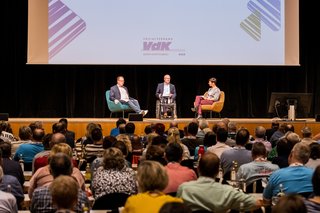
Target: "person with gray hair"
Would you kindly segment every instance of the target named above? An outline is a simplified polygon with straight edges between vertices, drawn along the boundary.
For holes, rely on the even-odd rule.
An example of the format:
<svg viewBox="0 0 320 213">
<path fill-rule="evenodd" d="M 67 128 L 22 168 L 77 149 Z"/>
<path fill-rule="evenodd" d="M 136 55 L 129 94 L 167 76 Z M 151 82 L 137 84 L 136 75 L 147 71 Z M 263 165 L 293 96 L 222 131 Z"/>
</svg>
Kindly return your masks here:
<svg viewBox="0 0 320 213">
<path fill-rule="evenodd" d="M 249 142 L 249 144 L 253 144 L 257 142 L 259 142 L 263 143 L 266 149 L 267 153 L 268 153 L 272 150 L 272 146 L 270 142 L 268 140 L 267 142 L 266 135 L 266 131 L 265 127 L 261 126 L 257 126 L 255 129 L 255 133 L 254 140 Z"/>
<path fill-rule="evenodd" d="M 0 190 L 0 212 L 3 213 L 7 213 L 18 212 L 18 209 L 16 199 L 11 193 L 8 193 L 4 191 Z M 2 179 L 4 175 L 1 165 L 0 168 L 0 184 L 2 181 Z"/>
<path fill-rule="evenodd" d="M 264 188 L 263 196 L 265 203 L 269 204 L 273 195 L 274 197 L 280 190 L 280 184 L 282 184 L 283 188 L 285 194 L 289 194 L 296 193 L 302 195 L 306 197 L 311 194 L 313 190 L 311 181 L 313 173 L 313 169 L 307 167 L 304 165 L 308 162 L 310 154 L 310 149 L 308 145 L 304 143 L 298 143 L 294 145 L 294 146 L 288 158 L 289 167 L 283 168 L 273 172 L 269 179 L 269 181 L 265 189 Z"/>
</svg>

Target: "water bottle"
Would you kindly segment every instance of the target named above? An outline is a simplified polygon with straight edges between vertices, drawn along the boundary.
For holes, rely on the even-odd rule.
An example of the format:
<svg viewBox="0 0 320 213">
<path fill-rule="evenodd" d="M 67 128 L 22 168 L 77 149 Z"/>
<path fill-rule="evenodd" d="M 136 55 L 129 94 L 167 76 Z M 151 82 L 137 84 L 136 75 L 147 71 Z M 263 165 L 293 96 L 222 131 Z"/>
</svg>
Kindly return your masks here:
<svg viewBox="0 0 320 213">
<path fill-rule="evenodd" d="M 22 172 L 24 172 L 24 163 L 23 156 L 24 155 L 20 154 L 19 161 L 20 167 L 21 165 Z"/>
<path fill-rule="evenodd" d="M 280 198 L 284 196 L 285 196 L 283 185 L 283 184 L 280 183 L 279 186 L 279 192 L 275 195 L 277 196 L 273 196 L 272 199 L 272 205 L 276 205 Z"/>
<path fill-rule="evenodd" d="M 231 169 L 230 178 L 231 181 L 236 181 L 236 176 L 237 170 L 236 172 L 237 168 L 237 162 L 236 161 L 232 161 L 233 165 Z"/>
<path fill-rule="evenodd" d="M 202 155 L 206 152 L 205 151 L 204 145 L 199 145 L 198 154 L 198 160 L 200 160 Z"/>
</svg>

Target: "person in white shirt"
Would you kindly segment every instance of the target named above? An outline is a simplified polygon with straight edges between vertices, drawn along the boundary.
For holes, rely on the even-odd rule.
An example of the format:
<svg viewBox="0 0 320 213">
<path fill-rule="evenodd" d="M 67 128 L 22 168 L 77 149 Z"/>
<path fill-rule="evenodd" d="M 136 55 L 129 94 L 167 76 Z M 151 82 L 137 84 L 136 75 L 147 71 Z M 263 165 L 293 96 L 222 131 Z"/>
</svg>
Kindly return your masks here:
<svg viewBox="0 0 320 213">
<path fill-rule="evenodd" d="M 124 85 L 124 77 L 122 76 L 118 76 L 117 79 L 117 84 L 111 87 L 110 90 L 110 100 L 117 104 L 120 102 L 123 104 L 125 104 L 129 105 L 131 109 L 132 109 L 137 113 L 142 114 L 144 117 L 148 112 L 148 110 L 141 110 L 139 103 L 137 100 L 129 96 L 129 94 L 128 90 Z"/>
</svg>

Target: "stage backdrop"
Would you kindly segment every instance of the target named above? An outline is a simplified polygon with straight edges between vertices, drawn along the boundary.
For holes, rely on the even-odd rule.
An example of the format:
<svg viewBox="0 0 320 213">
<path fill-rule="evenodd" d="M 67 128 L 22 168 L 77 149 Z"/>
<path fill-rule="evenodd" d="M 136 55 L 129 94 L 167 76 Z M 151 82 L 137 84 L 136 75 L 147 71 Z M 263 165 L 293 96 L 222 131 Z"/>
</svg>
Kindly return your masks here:
<svg viewBox="0 0 320 213">
<path fill-rule="evenodd" d="M 3 13 L 5 17 L 3 24 L 2 62 L 1 83 L 1 93 L 0 112 L 9 112 L 11 117 L 109 117 L 104 95 L 106 90 L 116 83 L 116 75 L 124 76 L 131 95 L 139 100 L 142 108 L 151 110 L 147 117 L 155 117 L 155 92 L 157 83 L 162 82 L 164 74 L 169 73 L 177 89 L 178 117 L 193 117 L 191 110 L 195 95 L 204 93 L 208 88 L 207 82 L 209 77 L 217 77 L 218 85 L 226 94 L 225 108 L 222 112 L 222 117 L 269 117 L 268 108 L 271 92 L 310 92 L 314 94 L 311 117 L 315 114 L 320 114 L 320 76 L 319 72 L 320 55 L 312 52 L 318 52 L 319 46 L 319 35 L 313 30 L 314 14 L 318 13 L 314 1 L 300 1 L 300 66 L 209 66 L 139 65 L 27 65 L 27 31 L 28 1 L 5 0 L 3 6 Z"/>
</svg>

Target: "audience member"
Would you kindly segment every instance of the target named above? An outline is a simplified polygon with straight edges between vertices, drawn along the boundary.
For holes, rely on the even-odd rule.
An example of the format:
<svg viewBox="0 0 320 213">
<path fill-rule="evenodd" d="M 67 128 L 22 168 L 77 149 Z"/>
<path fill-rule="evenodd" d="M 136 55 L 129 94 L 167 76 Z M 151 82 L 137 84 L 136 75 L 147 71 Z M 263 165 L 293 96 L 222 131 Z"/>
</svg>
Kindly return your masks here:
<svg viewBox="0 0 320 213">
<path fill-rule="evenodd" d="M 250 141 L 249 144 L 251 144 L 251 148 L 249 149 L 250 151 L 252 147 L 252 143 L 253 144 L 257 142 L 260 142 L 264 144 L 266 148 L 267 153 L 268 153 L 272 150 L 272 146 L 270 142 L 266 140 L 266 129 L 262 126 L 257 126 L 255 129 L 255 135 L 254 140 Z"/>
<path fill-rule="evenodd" d="M 315 169 L 316 167 L 320 165 L 320 144 L 316 143 L 312 143 L 309 145 L 310 149 L 310 156 L 308 161 L 305 166 L 307 166 L 307 167 Z"/>
<path fill-rule="evenodd" d="M 206 152 L 208 148 L 208 147 L 212 147 L 212 146 L 216 145 L 217 142 L 216 135 L 213 131 L 210 131 L 206 133 L 203 139 L 204 152 Z M 198 154 L 199 149 L 202 145 L 195 147 L 194 160 L 197 161 L 199 157 Z"/>
<path fill-rule="evenodd" d="M 0 189 L 0 212 L 3 213 L 16 213 L 18 212 L 18 208 L 17 204 L 16 199 L 12 194 L 4 191 Z M 0 185 L 1 183 L 4 175 L 3 172 L 2 168 L 0 165 Z"/>
<path fill-rule="evenodd" d="M 10 192 L 15 197 L 18 207 L 21 207 L 22 201 L 24 200 L 24 196 L 23 189 L 17 178 L 14 176 L 4 174 L 3 172 L 2 165 L 3 167 L 2 156 L 2 152 L 0 149 L 0 162 L 1 174 L 0 186 L 0 190 Z"/>
<path fill-rule="evenodd" d="M 277 156 L 273 158 L 269 158 L 269 156 L 268 155 L 268 159 L 272 160 L 272 163 L 278 165 L 280 169 L 281 168 L 284 168 L 289 166 L 288 159 L 290 152 L 291 151 L 288 144 L 288 140 L 285 138 L 281 138 L 278 142 L 275 148 L 276 148 Z"/>
<path fill-rule="evenodd" d="M 262 175 L 271 175 L 272 172 L 279 169 L 278 165 L 273 164 L 269 161 L 267 161 L 267 151 L 265 145 L 261 142 L 255 142 L 253 145 L 251 153 L 252 153 L 252 157 L 253 161 L 249 163 L 244 164 L 240 166 L 237 172 L 237 178 L 238 180 L 243 179 L 245 180 L 247 185 L 251 184 L 253 182 L 248 182 L 248 180 L 252 177 Z"/>
<path fill-rule="evenodd" d="M 183 183 L 189 181 L 198 179 L 196 173 L 192 170 L 186 167 L 179 165 L 182 160 L 183 150 L 180 144 L 175 142 L 171 143 L 169 143 L 165 149 L 165 159 L 166 159 L 168 163 L 165 167 L 165 168 L 167 172 L 169 181 L 167 187 L 164 189 L 164 193 L 171 193 L 175 194 L 176 193 L 179 186 Z"/>
<path fill-rule="evenodd" d="M 191 154 L 190 153 L 188 147 L 184 144 L 182 142 L 180 138 L 179 128 L 173 127 L 168 130 L 168 135 L 167 139 L 169 143 L 175 143 L 173 142 L 180 144 L 180 145 L 182 148 L 183 152 L 182 156 L 182 160 L 186 160 L 189 159 Z"/>
<path fill-rule="evenodd" d="M 16 151 L 14 158 L 15 161 L 20 161 L 18 160 L 23 159 L 24 163 L 24 169 L 27 171 L 32 171 L 32 161 L 36 154 L 44 150 L 43 143 L 42 145 L 42 140 L 45 134 L 44 130 L 39 128 L 35 128 L 33 132 L 33 137 L 32 142 L 21 144 Z"/>
<path fill-rule="evenodd" d="M 116 122 L 116 127 L 112 129 L 111 128 L 110 135 L 111 136 L 115 137 L 120 134 L 119 129 L 119 125 L 122 124 L 126 124 L 126 120 L 123 118 L 119 118 Z"/>
<path fill-rule="evenodd" d="M 107 194 L 116 193 L 124 193 L 129 195 L 137 193 L 137 187 L 136 182 L 135 173 L 133 169 L 129 168 L 125 162 L 125 159 L 121 151 L 117 148 L 112 147 L 105 150 L 103 156 L 103 167 L 99 167 L 93 176 L 92 183 L 92 189 L 95 200 Z"/>
<path fill-rule="evenodd" d="M 308 212 L 305 204 L 303 200 L 304 200 L 301 196 L 294 194 L 290 194 L 280 198 L 276 205 L 272 207 L 272 213 L 306 213 Z"/>
<path fill-rule="evenodd" d="M 216 131 L 217 143 L 208 147 L 208 151 L 214 153 L 220 158 L 222 153 L 226 150 L 231 149 L 231 147 L 226 144 L 225 143 L 228 137 L 228 133 L 226 129 L 222 128 L 218 128 Z"/>
<path fill-rule="evenodd" d="M 67 118 L 61 118 L 59 121 L 59 123 L 63 123 L 65 127 L 65 135 L 67 139 L 67 141 L 69 140 L 75 142 L 75 132 L 69 130 L 68 127 L 68 122 Z"/>
<path fill-rule="evenodd" d="M 168 202 L 164 204 L 159 211 L 159 213 L 192 213 L 191 209 L 186 205 L 184 203 L 178 202 Z"/>
<path fill-rule="evenodd" d="M 72 150 L 71 148 L 68 144 L 62 143 L 53 146 L 53 148 L 52 148 L 48 159 L 49 165 L 39 168 L 31 178 L 30 180 L 30 184 L 28 192 L 30 198 L 32 198 L 34 190 L 36 190 L 38 187 L 47 186 L 51 184 L 54 178 L 54 177 L 51 172 L 52 168 L 50 166 L 50 161 L 51 161 L 53 156 L 54 156 L 58 153 L 63 153 L 67 155 L 71 160 L 72 156 Z M 79 184 L 80 188 L 84 190 L 85 188 L 85 182 L 84 177 L 80 170 L 76 167 L 72 167 L 71 169 L 72 171 L 71 176 L 72 176 L 76 179 Z"/>
<path fill-rule="evenodd" d="M 265 140 L 270 141 L 271 137 L 275 131 L 277 131 L 279 128 L 279 123 L 277 119 L 273 119 L 271 124 L 271 128 L 266 129 L 266 135 L 267 139 Z"/>
<path fill-rule="evenodd" d="M 267 185 L 263 193 L 263 197 L 266 203 L 270 203 L 271 198 L 277 194 L 280 190 L 280 184 L 284 185 L 283 186 L 284 193 L 289 194 L 294 193 L 298 193 L 307 196 L 312 192 L 312 185 L 311 181 L 313 172 L 313 170 L 304 166 L 305 163 L 309 160 L 310 150 L 309 146 L 303 143 L 297 143 L 293 148 L 290 154 L 288 159 L 289 167 L 283 168 L 276 171 L 272 173 L 270 177 Z"/>
<path fill-rule="evenodd" d="M 21 144 L 30 143 L 31 143 L 33 135 L 31 128 L 28 126 L 21 126 L 19 129 L 19 140 L 17 141 L 12 141 L 11 144 L 12 145 L 11 149 L 11 153 L 12 157 L 14 156 L 16 151 Z"/>
<path fill-rule="evenodd" d="M 314 171 L 312 178 L 313 192 L 312 196 L 305 200 L 304 201 L 308 210 L 309 213 L 316 213 L 320 212 L 320 166 L 317 166 Z"/>
<path fill-rule="evenodd" d="M 310 127 L 306 126 L 302 128 L 301 131 L 302 135 L 302 139 L 301 142 L 304 142 L 308 144 L 315 143 L 318 141 L 312 139 L 312 129 Z"/>
<path fill-rule="evenodd" d="M 196 147 L 203 144 L 203 141 L 200 140 L 196 138 L 196 133 L 197 135 L 199 125 L 198 124 L 194 122 L 190 122 L 188 125 L 187 130 L 187 135 L 182 139 L 181 140 L 184 145 L 186 145 L 189 150 L 189 152 L 192 158 L 194 156 L 195 150 Z"/>
<path fill-rule="evenodd" d="M 50 153 L 51 148 L 53 148 L 50 145 L 52 137 L 52 133 L 50 133 L 45 135 L 42 142 L 43 144 L 44 150 L 36 154 L 34 158 L 33 157 L 32 166 L 32 174 L 33 174 L 40 168 L 47 165 L 48 163 L 48 157 Z"/>
<path fill-rule="evenodd" d="M 194 211 L 204 211 L 204 210 L 212 212 L 226 212 L 231 209 L 236 210 L 240 210 L 240 203 L 243 203 L 244 210 L 247 211 L 253 210 L 261 206 L 261 202 L 255 199 L 252 195 L 246 194 L 228 185 L 224 185 L 214 181 L 219 171 L 220 160 L 214 153 L 208 152 L 202 156 L 199 162 L 198 168 L 198 172 L 200 176 L 197 181 L 191 181 L 181 184 L 179 188 L 176 196 L 182 198 L 186 205 L 190 207 Z"/>
<path fill-rule="evenodd" d="M 44 186 L 36 189 L 35 190 L 32 197 L 31 202 L 30 210 L 32 213 L 36 213 L 53 212 L 57 211 L 57 207 L 53 203 L 51 194 L 49 186 Z M 50 172 L 54 179 L 61 175 L 71 176 L 73 169 L 71 159 L 69 156 L 63 153 L 57 153 L 51 157 L 50 162 Z M 78 212 L 82 212 L 82 205 L 90 206 L 90 204 L 85 192 L 79 188 L 78 193 L 78 198 L 77 203 L 75 206 L 74 211 Z"/>
<path fill-rule="evenodd" d="M 245 149 L 245 146 L 249 139 L 249 130 L 243 128 L 239 130 L 238 131 L 236 135 L 236 146 L 223 152 L 221 155 L 221 165 L 224 173 L 227 177 L 223 178 L 225 179 L 229 179 L 228 175 L 230 172 L 234 162 L 236 161 L 238 166 L 248 163 L 252 161 L 251 151 Z"/>
<path fill-rule="evenodd" d="M 16 177 L 22 187 L 25 181 L 23 172 L 21 167 L 19 163 L 11 159 L 11 146 L 10 142 L 5 142 L 0 140 L 0 151 L 2 151 L 2 163 L 3 173 L 6 175 L 10 175 Z"/>
<path fill-rule="evenodd" d="M 56 178 L 53 181 L 49 188 L 50 192 L 51 192 L 52 200 L 53 205 L 57 206 L 57 210 L 56 213 L 74 213 L 73 209 L 77 203 L 78 199 L 78 196 L 79 186 L 75 179 L 69 176 L 65 175 L 61 175 Z"/>
<path fill-rule="evenodd" d="M 163 191 L 166 187 L 168 183 L 168 176 L 164 167 L 160 163 L 153 161 L 146 160 L 139 165 L 137 173 L 137 177 L 139 192 L 137 195 L 133 195 L 128 198 L 122 212 L 125 213 L 130 212 L 130 213 L 153 212 L 159 212 L 160 208 L 167 202 L 182 202 L 182 200 L 163 193 Z"/>
</svg>

